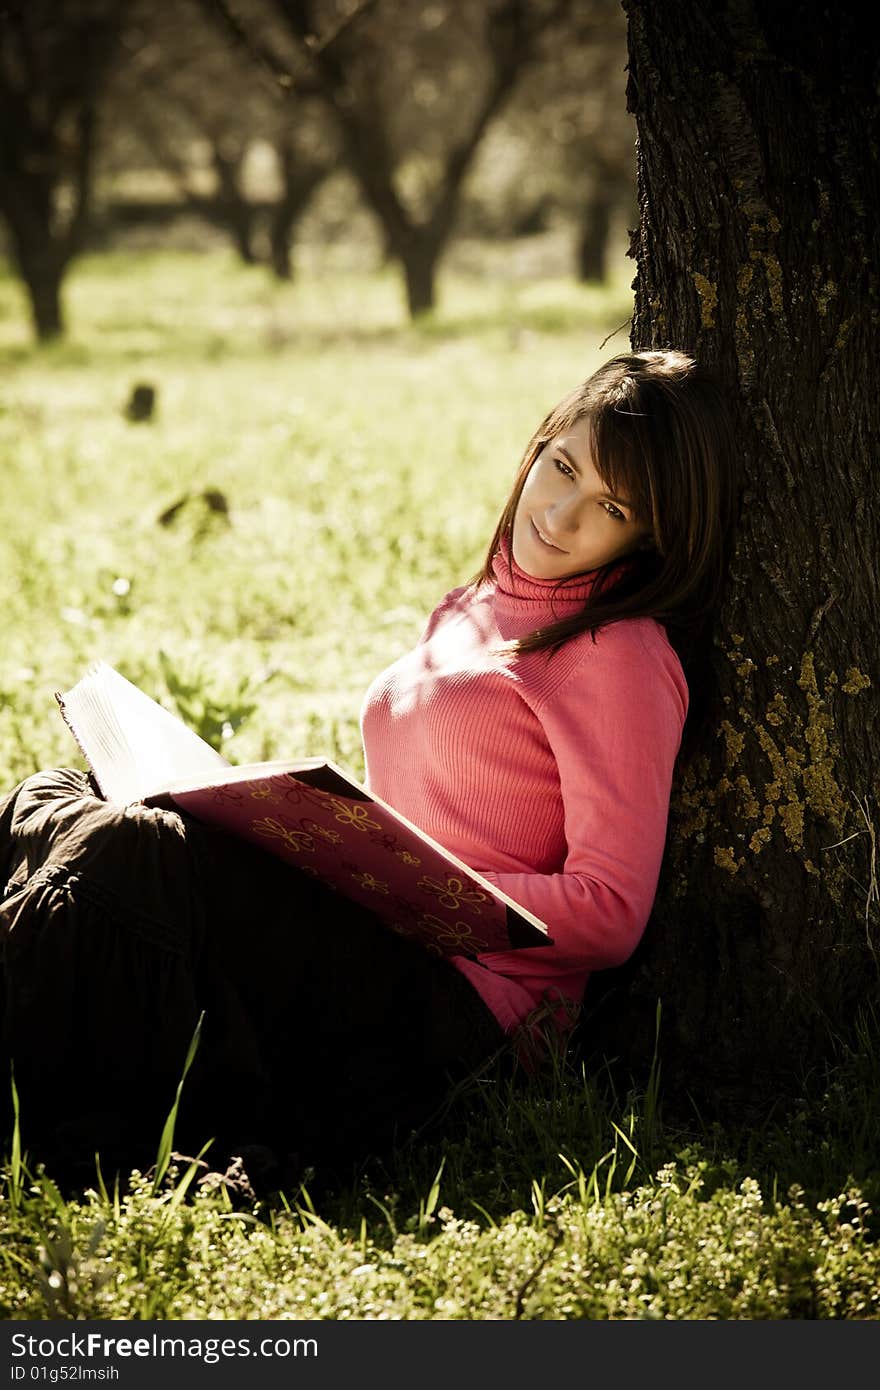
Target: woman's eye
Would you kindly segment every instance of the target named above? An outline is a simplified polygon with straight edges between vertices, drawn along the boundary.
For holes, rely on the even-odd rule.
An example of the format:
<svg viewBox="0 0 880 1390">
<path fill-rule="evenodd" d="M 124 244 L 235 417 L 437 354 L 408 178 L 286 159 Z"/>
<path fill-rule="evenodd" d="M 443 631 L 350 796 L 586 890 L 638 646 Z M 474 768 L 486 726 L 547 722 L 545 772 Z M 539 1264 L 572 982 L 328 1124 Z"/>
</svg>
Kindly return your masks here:
<svg viewBox="0 0 880 1390">
<path fill-rule="evenodd" d="M 557 470 L 569 479 L 573 479 L 575 476 L 573 469 L 563 460 L 557 457 L 554 461 Z"/>
<path fill-rule="evenodd" d="M 609 516 L 616 520 L 625 521 L 626 519 L 625 515 L 612 503 L 602 503 Z"/>
</svg>

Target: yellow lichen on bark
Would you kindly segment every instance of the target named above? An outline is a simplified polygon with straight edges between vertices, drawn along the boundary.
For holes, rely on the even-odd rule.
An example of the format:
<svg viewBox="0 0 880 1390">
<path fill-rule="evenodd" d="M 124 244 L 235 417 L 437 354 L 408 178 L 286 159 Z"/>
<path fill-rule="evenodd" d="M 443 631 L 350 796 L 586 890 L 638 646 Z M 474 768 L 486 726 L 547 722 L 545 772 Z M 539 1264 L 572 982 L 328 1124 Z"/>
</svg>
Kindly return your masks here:
<svg viewBox="0 0 880 1390">
<path fill-rule="evenodd" d="M 715 323 L 714 315 L 718 300 L 717 287 L 703 275 L 697 272 L 692 272 L 692 278 L 700 300 L 701 324 L 702 328 L 715 328 Z"/>
<path fill-rule="evenodd" d="M 776 314 L 782 314 L 784 310 L 783 289 L 783 275 L 780 263 L 776 256 L 767 252 L 752 251 L 752 260 L 759 260 L 763 263 L 769 299 L 772 311 Z"/>
<path fill-rule="evenodd" d="M 841 690 L 845 693 L 851 695 L 855 695 L 866 689 L 870 688 L 872 684 L 870 677 L 861 672 L 857 668 L 849 667 L 846 673 L 846 680 L 841 685 Z"/>
<path fill-rule="evenodd" d="M 717 867 L 724 870 L 734 876 L 743 865 L 744 860 L 736 858 L 732 846 L 715 846 L 713 852 L 714 861 Z"/>
<path fill-rule="evenodd" d="M 727 717 L 720 722 L 722 775 L 707 786 L 710 768 L 707 760 L 699 773 L 690 772 L 675 795 L 674 806 L 679 840 L 700 839 L 714 825 L 722 825 L 735 832 L 755 857 L 773 840 L 777 824 L 789 850 L 801 856 L 805 868 L 806 829 L 809 822 L 822 821 L 838 833 L 846 823 L 847 805 L 835 772 L 839 751 L 835 743 L 833 717 L 818 683 L 812 651 L 803 655 L 797 683 L 806 703 L 806 712 L 793 709 L 781 691 L 774 692 L 757 718 L 743 703 L 738 706 L 736 723 Z M 744 751 L 754 738 L 767 761 L 769 775 L 762 785 L 740 770 Z M 738 858 L 731 846 L 713 846 L 715 864 L 734 875 L 747 861 L 746 854 Z M 747 664 L 750 676 L 758 666 L 743 654 L 744 639 L 735 633 L 727 656 L 743 683 L 742 667 Z M 851 667 L 846 678 L 853 694 L 864 688 L 869 679 Z M 828 676 L 825 688 L 828 695 L 838 682 Z M 822 865 L 826 879 L 835 877 L 830 865 Z M 812 862 L 808 872 L 818 872 Z"/>
<path fill-rule="evenodd" d="M 650 299 L 649 303 L 652 319 L 655 325 L 657 333 L 662 336 L 666 334 L 666 312 L 659 297 L 656 296 Z"/>
<path fill-rule="evenodd" d="M 804 821 L 803 806 L 800 801 L 792 799 L 778 807 L 778 815 L 786 836 L 789 841 L 795 849 L 803 849 L 803 839 Z"/>
<path fill-rule="evenodd" d="M 743 750 L 745 738 L 742 732 L 734 728 L 730 721 L 725 720 L 720 724 L 725 743 L 725 764 L 728 769 L 733 767 Z"/>
<path fill-rule="evenodd" d="M 755 360 L 751 340 L 751 328 L 748 310 L 750 306 L 749 293 L 754 273 L 752 265 L 747 263 L 740 266 L 737 276 L 737 309 L 735 319 L 735 346 L 741 377 L 744 385 L 750 382 L 754 372 Z"/>
<path fill-rule="evenodd" d="M 734 784 L 739 795 L 742 814 L 748 819 L 754 820 L 759 817 L 761 809 L 760 804 L 747 777 L 741 773 L 736 779 Z"/>
<path fill-rule="evenodd" d="M 810 760 L 803 777 L 807 803 L 814 812 L 828 820 L 838 830 L 842 828 L 846 815 L 845 799 L 834 774 L 834 766 L 837 750 L 832 743 L 833 720 L 825 702 L 819 693 L 813 653 L 808 651 L 803 657 L 798 685 L 805 692 L 808 709 L 805 740 L 810 753 Z"/>
<path fill-rule="evenodd" d="M 841 321 L 835 341 L 834 348 L 834 353 L 839 354 L 845 346 L 852 326 L 853 319 L 852 316 Z"/>
<path fill-rule="evenodd" d="M 814 288 L 814 296 L 819 316 L 826 317 L 828 310 L 828 305 L 831 299 L 838 295 L 838 287 L 835 282 L 830 279 L 822 281 L 822 272 L 818 266 L 814 266 L 813 270 Z"/>
</svg>

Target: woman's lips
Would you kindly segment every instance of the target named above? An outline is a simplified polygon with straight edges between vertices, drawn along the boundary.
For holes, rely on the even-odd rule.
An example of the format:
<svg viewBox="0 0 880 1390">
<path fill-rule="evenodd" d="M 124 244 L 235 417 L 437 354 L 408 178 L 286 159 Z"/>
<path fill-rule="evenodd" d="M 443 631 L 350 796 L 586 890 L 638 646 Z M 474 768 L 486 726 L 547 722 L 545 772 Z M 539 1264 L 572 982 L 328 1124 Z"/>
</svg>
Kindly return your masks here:
<svg viewBox="0 0 880 1390">
<path fill-rule="evenodd" d="M 568 554 L 561 547 L 547 539 L 543 533 L 541 532 L 532 518 L 530 518 L 530 523 L 534 537 L 536 538 L 539 544 L 548 550 L 561 554 Z"/>
</svg>

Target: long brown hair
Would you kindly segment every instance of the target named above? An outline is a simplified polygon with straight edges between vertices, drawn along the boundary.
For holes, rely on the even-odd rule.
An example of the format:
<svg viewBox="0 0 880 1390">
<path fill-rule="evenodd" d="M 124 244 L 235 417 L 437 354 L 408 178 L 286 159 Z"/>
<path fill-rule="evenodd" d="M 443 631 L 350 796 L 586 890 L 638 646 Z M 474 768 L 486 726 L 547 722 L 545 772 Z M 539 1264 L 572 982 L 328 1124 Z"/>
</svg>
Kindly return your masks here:
<svg viewBox="0 0 880 1390">
<path fill-rule="evenodd" d="M 528 443 L 477 581 L 491 579 L 494 559 L 505 539 L 512 550 L 513 519 L 528 473 L 545 444 L 587 418 L 595 467 L 609 491 L 629 499 L 635 518 L 651 528 L 653 543 L 600 568 L 589 599 L 581 611 L 527 634 L 511 646 L 519 652 L 553 649 L 586 630 L 594 634 L 611 622 L 634 617 L 652 617 L 662 623 L 684 660 L 718 601 L 726 570 L 733 523 L 735 485 L 732 423 L 722 391 L 716 379 L 684 351 L 654 350 L 616 356 L 569 393 L 548 413 Z"/>
</svg>

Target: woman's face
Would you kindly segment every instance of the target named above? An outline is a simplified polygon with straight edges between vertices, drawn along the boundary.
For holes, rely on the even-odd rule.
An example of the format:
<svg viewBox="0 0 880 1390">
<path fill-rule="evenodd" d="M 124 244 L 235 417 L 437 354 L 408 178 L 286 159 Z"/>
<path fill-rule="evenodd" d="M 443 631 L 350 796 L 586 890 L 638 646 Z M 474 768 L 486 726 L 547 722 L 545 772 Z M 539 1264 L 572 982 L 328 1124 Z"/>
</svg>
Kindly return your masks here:
<svg viewBox="0 0 880 1390">
<path fill-rule="evenodd" d="M 628 499 L 611 495 L 593 464 L 588 420 L 584 419 L 546 444 L 530 469 L 515 512 L 512 535 L 513 558 L 520 568 L 534 578 L 558 580 L 597 568 L 636 549 L 652 530 L 635 520 Z"/>
</svg>

